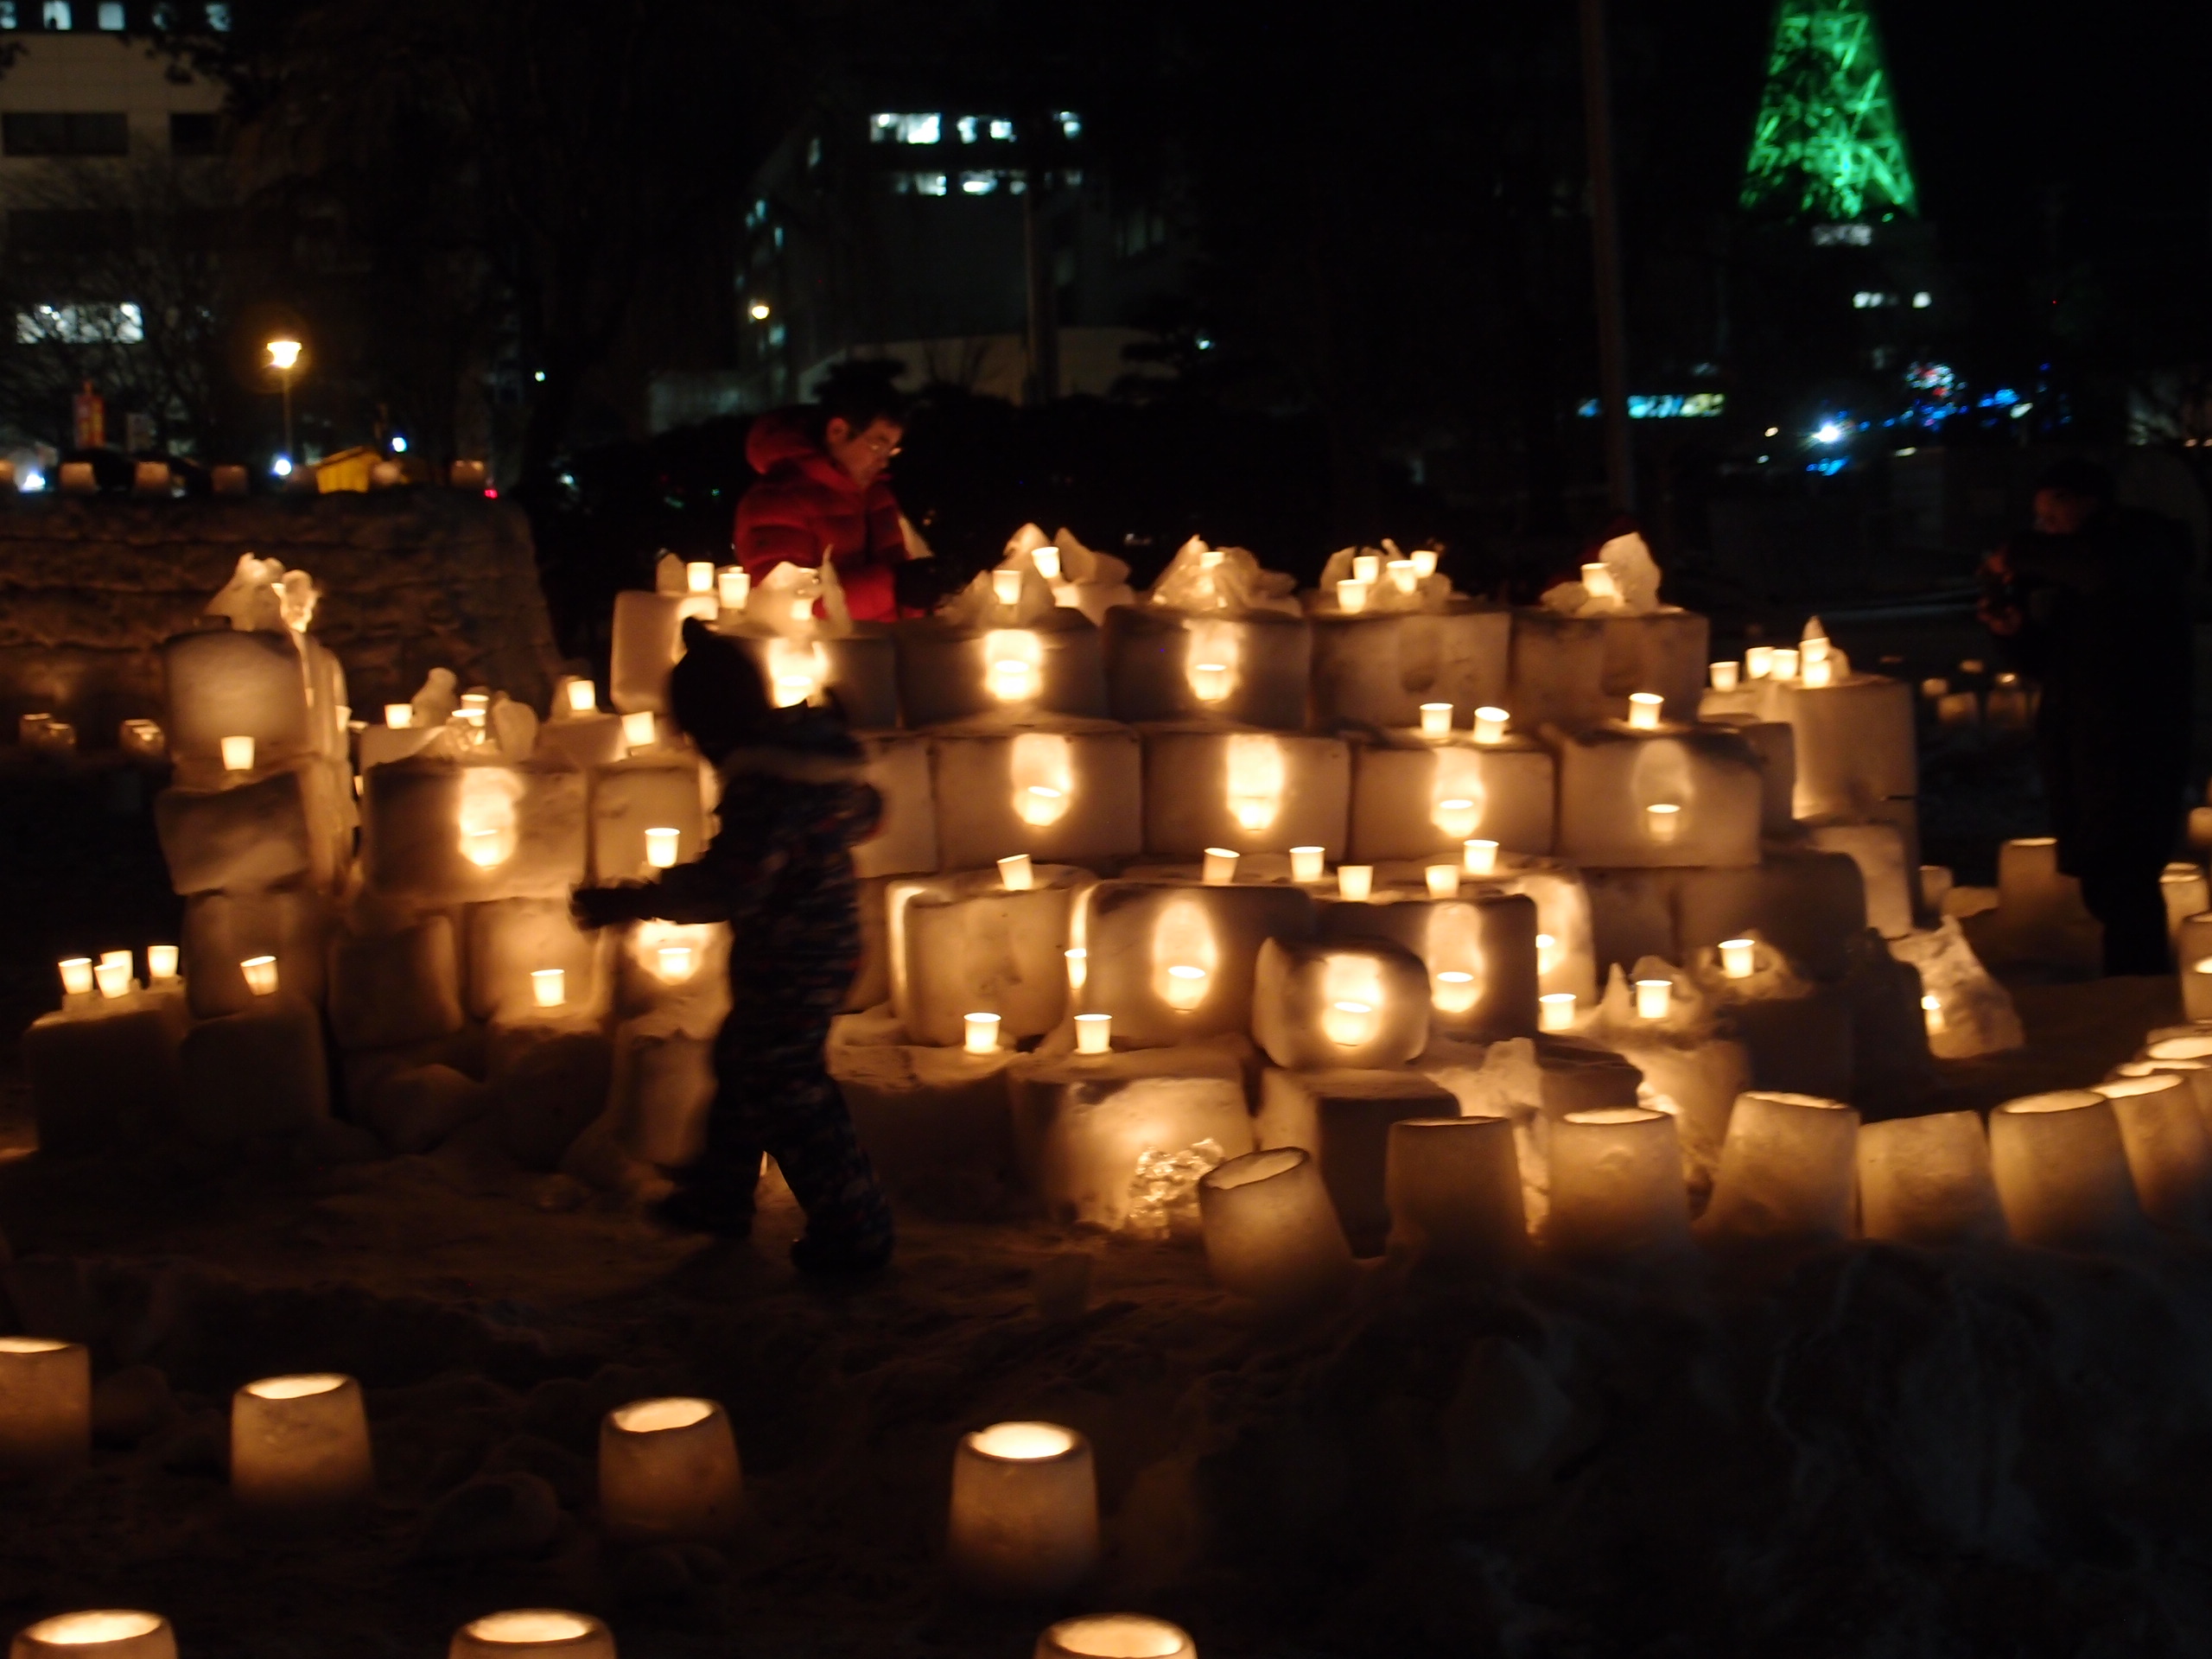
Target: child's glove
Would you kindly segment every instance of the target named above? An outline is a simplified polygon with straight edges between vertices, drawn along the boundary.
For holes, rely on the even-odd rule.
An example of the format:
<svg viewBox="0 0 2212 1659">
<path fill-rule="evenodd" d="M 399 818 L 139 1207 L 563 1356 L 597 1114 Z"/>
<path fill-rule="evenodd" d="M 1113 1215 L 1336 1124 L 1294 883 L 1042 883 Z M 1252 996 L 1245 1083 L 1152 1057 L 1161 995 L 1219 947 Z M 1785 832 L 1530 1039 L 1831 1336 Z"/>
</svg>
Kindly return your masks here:
<svg viewBox="0 0 2212 1659">
<path fill-rule="evenodd" d="M 637 896 L 643 892 L 643 883 L 626 881 L 612 885 L 579 887 L 572 892 L 571 915 L 578 928 L 590 931 L 635 918 L 639 912 L 636 906 Z"/>
</svg>

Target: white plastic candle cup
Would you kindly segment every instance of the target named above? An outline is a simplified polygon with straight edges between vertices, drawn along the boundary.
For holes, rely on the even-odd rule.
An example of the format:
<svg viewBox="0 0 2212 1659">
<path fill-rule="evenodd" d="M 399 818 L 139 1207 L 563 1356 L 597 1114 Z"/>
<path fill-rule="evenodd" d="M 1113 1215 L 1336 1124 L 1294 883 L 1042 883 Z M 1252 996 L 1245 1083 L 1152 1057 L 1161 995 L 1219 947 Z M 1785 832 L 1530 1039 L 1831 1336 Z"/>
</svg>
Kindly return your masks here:
<svg viewBox="0 0 2212 1659">
<path fill-rule="evenodd" d="M 1628 724 L 1635 729 L 1655 729 L 1658 727 L 1664 700 L 1659 694 L 1641 691 L 1630 694 L 1629 700 Z"/>
<path fill-rule="evenodd" d="M 596 712 L 596 696 L 595 685 L 591 680 L 580 677 L 569 680 L 567 684 L 568 711 L 575 715 L 588 715 Z"/>
<path fill-rule="evenodd" d="M 1208 848 L 1204 850 L 1203 880 L 1205 885 L 1228 885 L 1235 882 L 1239 858 L 1237 851 L 1219 848 Z"/>
<path fill-rule="evenodd" d="M 1477 1267 L 1508 1263 L 1523 1253 L 1528 1236 L 1512 1122 L 1505 1117 L 1461 1116 L 1397 1121 L 1388 1128 L 1384 1190 L 1391 1219 L 1389 1253 L 1414 1255 L 1430 1263 Z"/>
<path fill-rule="evenodd" d="M 103 999 L 112 1000 L 121 998 L 128 995 L 131 988 L 131 965 L 127 955 L 120 963 L 104 958 L 94 968 L 94 976 L 99 994 Z"/>
<path fill-rule="evenodd" d="M 64 994 L 69 996 L 83 996 L 91 995 L 95 988 L 96 975 L 93 962 L 88 957 L 62 959 L 58 965 Z"/>
<path fill-rule="evenodd" d="M 1456 896 L 1459 888 L 1460 870 L 1452 864 L 1433 864 L 1425 868 L 1425 880 L 1429 897 L 1436 899 L 1448 899 Z"/>
<path fill-rule="evenodd" d="M 1034 871 L 1031 855 L 1018 854 L 998 859 L 997 863 L 1002 887 L 1008 892 L 1031 891 L 1034 884 Z"/>
<path fill-rule="evenodd" d="M 1751 645 L 1746 648 L 1743 661 L 1745 677 L 1753 681 L 1769 677 L 1772 671 L 1772 648 L 1765 645 Z"/>
<path fill-rule="evenodd" d="M 1438 1012 L 1453 1015 L 1464 1014 L 1471 1011 L 1479 999 L 1480 988 L 1473 973 L 1462 969 L 1442 969 L 1432 974 L 1431 1005 Z"/>
<path fill-rule="evenodd" d="M 453 1636 L 447 1659 L 616 1659 L 616 1647 L 611 1633 L 600 1620 L 587 1615 L 556 1609 L 521 1609 L 491 1613 L 465 1624 Z"/>
<path fill-rule="evenodd" d="M 1789 681 L 1797 679 L 1800 665 L 1800 653 L 1796 648 L 1777 647 L 1772 650 L 1770 676 L 1777 680 Z"/>
<path fill-rule="evenodd" d="M 988 672 L 988 684 L 993 696 L 1001 701 L 1014 702 L 1025 700 L 1036 696 L 1038 689 L 1039 671 L 1036 664 L 1022 658 L 1008 658 L 993 661 Z"/>
<path fill-rule="evenodd" d="M 1634 982 L 1635 1007 L 1637 1019 L 1655 1021 L 1665 1019 L 1669 1010 L 1673 986 L 1671 981 L 1664 979 L 1640 979 Z"/>
<path fill-rule="evenodd" d="M 233 1395 L 231 1423 L 230 1488 L 241 1507 L 260 1516 L 295 1518 L 339 1514 L 366 1501 L 374 1489 L 374 1474 L 361 1390 L 351 1376 L 328 1373 L 275 1376 L 248 1383 Z"/>
<path fill-rule="evenodd" d="M 1315 846 L 1301 846 L 1290 849 L 1289 853 L 1293 881 L 1302 884 L 1318 883 L 1325 878 L 1325 848 Z"/>
<path fill-rule="evenodd" d="M 1356 579 L 1339 579 L 1336 584 L 1336 596 L 1339 611 L 1347 613 L 1357 613 L 1364 611 L 1370 587 L 1367 582 Z"/>
<path fill-rule="evenodd" d="M 1801 682 L 1806 688 L 1815 689 L 1827 687 L 1833 683 L 1834 664 L 1824 655 L 1817 658 L 1808 658 L 1803 662 L 1801 671 Z"/>
<path fill-rule="evenodd" d="M 1940 997 L 1933 994 L 1924 994 L 1920 1000 L 1925 1031 L 1930 1037 L 1943 1034 L 1947 1029 L 1948 1020 Z"/>
<path fill-rule="evenodd" d="M 531 976 L 534 1003 L 540 1008 L 561 1007 L 565 1002 L 565 970 L 559 968 L 532 969 Z"/>
<path fill-rule="evenodd" d="M 1732 1111 L 1708 1206 L 1700 1225 L 1714 1238 L 1726 1241 L 1807 1244 L 1842 1239 L 1850 1229 L 1859 1113 L 1840 1103 L 1806 1095 L 1756 1090 L 1739 1095 Z"/>
<path fill-rule="evenodd" d="M 1736 660 L 1713 661 L 1709 665 L 1710 684 L 1714 690 L 1726 691 L 1736 690 L 1739 683 L 1740 664 Z"/>
<path fill-rule="evenodd" d="M 1646 834 L 1654 844 L 1672 844 L 1679 836 L 1681 821 L 1681 807 L 1676 804 L 1660 803 L 1648 805 L 1645 809 Z"/>
<path fill-rule="evenodd" d="M 1539 998 L 1539 1023 L 1541 1030 L 1554 1033 L 1571 1031 L 1574 1026 L 1577 1010 L 1577 996 L 1570 991 L 1542 994 Z"/>
<path fill-rule="evenodd" d="M 815 601 L 810 597 L 800 597 L 790 601 L 789 617 L 791 623 L 798 625 L 807 625 L 814 620 Z"/>
<path fill-rule="evenodd" d="M 395 730 L 411 729 L 414 712 L 411 702 L 394 702 L 385 705 L 384 710 L 385 723 L 388 728 Z"/>
<path fill-rule="evenodd" d="M 1077 1052 L 1086 1054 L 1104 1054 L 1111 1052 L 1111 1015 L 1104 1014 L 1085 1014 L 1074 1016 Z"/>
<path fill-rule="evenodd" d="M 158 759 L 166 753 L 166 738 L 161 725 L 154 721 L 142 718 L 122 721 L 118 728 L 118 741 L 124 753 Z"/>
<path fill-rule="evenodd" d="M 1445 836 L 1464 842 L 1478 824 L 1480 817 L 1479 810 L 1473 799 L 1464 798 L 1449 798 L 1437 801 L 1431 811 L 1431 821 Z"/>
<path fill-rule="evenodd" d="M 995 597 L 1001 605 L 1011 606 L 1020 602 L 1022 588 L 1022 573 L 1018 569 L 1001 569 L 992 571 L 992 585 Z"/>
<path fill-rule="evenodd" d="M 610 1411 L 602 1421 L 597 1459 L 601 1522 L 610 1536 L 629 1541 L 709 1541 L 727 1535 L 737 1522 L 743 1493 L 739 1454 L 727 1415 L 719 1403 L 707 1399 L 673 1397 L 637 1401 Z"/>
<path fill-rule="evenodd" d="M 1184 1012 L 1193 1011 L 1204 1004 L 1208 994 L 1209 971 L 1197 964 L 1179 963 L 1167 966 L 1158 988 L 1162 998 L 1171 1007 Z"/>
<path fill-rule="evenodd" d="M 711 562 L 687 562 L 684 566 L 687 591 L 692 595 L 702 595 L 715 592 L 715 570 Z"/>
<path fill-rule="evenodd" d="M 1216 663 L 1192 664 L 1188 670 L 1188 677 L 1193 696 L 1202 702 L 1211 702 L 1221 701 L 1227 696 L 1230 689 L 1230 670 L 1226 664 Z"/>
<path fill-rule="evenodd" d="M 1751 977 L 1756 969 L 1756 952 L 1754 941 L 1748 938 L 1722 940 L 1718 947 L 1724 976 L 1732 981 Z"/>
<path fill-rule="evenodd" d="M 1477 838 L 1465 841 L 1463 847 L 1463 868 L 1467 874 L 1480 877 L 1491 876 L 1497 873 L 1499 843 L 1495 840 Z"/>
<path fill-rule="evenodd" d="M 1419 580 L 1418 569 L 1411 559 L 1388 561 L 1385 567 L 1386 574 L 1394 589 L 1402 594 L 1409 594 L 1416 591 Z"/>
<path fill-rule="evenodd" d="M 222 760 L 225 769 L 229 772 L 250 772 L 254 768 L 255 741 L 251 735 L 222 737 L 219 743 Z"/>
<path fill-rule="evenodd" d="M 88 1351 L 80 1344 L 35 1336 L 0 1337 L 0 1478 L 38 1476 L 80 1465 L 89 1455 L 91 1439 L 91 1378 Z"/>
<path fill-rule="evenodd" d="M 671 827 L 653 827 L 645 829 L 646 861 L 653 868 L 664 869 L 671 868 L 677 862 L 680 846 L 680 830 Z"/>
<path fill-rule="evenodd" d="M 1382 570 L 1382 559 L 1379 554 L 1356 554 L 1352 561 L 1353 579 L 1371 588 L 1381 580 Z"/>
<path fill-rule="evenodd" d="M 1346 901 L 1361 902 L 1368 900 L 1371 897 L 1374 868 L 1369 865 L 1340 865 L 1338 869 L 1339 897 Z"/>
<path fill-rule="evenodd" d="M 2093 1086 L 2111 1102 L 2141 1207 L 2152 1220 L 2170 1227 L 2202 1231 L 2212 1216 L 2212 1145 L 2187 1079 L 2171 1073 L 2137 1077 L 2115 1077 Z"/>
<path fill-rule="evenodd" d="M 999 1046 L 1001 1016 L 995 1012 L 970 1012 L 963 1016 L 964 1046 L 966 1052 L 974 1054 L 988 1054 L 995 1052 Z"/>
<path fill-rule="evenodd" d="M 2129 1243 L 2143 1232 L 2143 1215 L 2112 1102 L 2092 1090 L 2069 1090 L 2005 1101 L 1989 1114 L 1988 1132 L 1993 1173 L 2011 1236 L 2018 1242 L 2063 1249 L 2101 1249 Z"/>
<path fill-rule="evenodd" d="M 622 734 L 626 749 L 632 753 L 651 748 L 657 741 L 655 716 L 651 711 L 640 711 L 623 715 L 621 721 Z"/>
<path fill-rule="evenodd" d="M 1061 550 L 1054 544 L 1047 543 L 1033 550 L 1031 556 L 1033 563 L 1040 577 L 1050 582 L 1058 581 L 1062 573 Z"/>
<path fill-rule="evenodd" d="M 1087 982 L 1087 949 L 1077 947 L 1064 950 L 1064 958 L 1066 963 L 1069 985 L 1071 990 L 1082 990 Z"/>
<path fill-rule="evenodd" d="M 1142 1614 L 1113 1613 L 1081 1616 L 1052 1625 L 1039 1637 L 1031 1659 L 1196 1659 L 1197 1649 L 1191 1637 L 1176 1625 Z"/>
<path fill-rule="evenodd" d="M 997 1598 L 1026 1599 L 1064 1594 L 1090 1576 L 1098 1563 L 1100 1543 L 1095 1467 L 1090 1443 L 1074 1430 L 1043 1422 L 1007 1422 L 963 1435 L 954 1455 L 947 1544 L 949 1564 L 955 1576 L 974 1591 Z"/>
<path fill-rule="evenodd" d="M 1570 1113 L 1546 1122 L 1551 1201 L 1543 1235 L 1548 1249 L 1562 1255 L 1592 1260 L 1617 1259 L 1681 1249 L 1690 1236 L 1688 1196 L 1675 1120 L 1667 1113 L 1643 1107 L 1618 1107 Z"/>
<path fill-rule="evenodd" d="M 1857 1160 L 1861 1230 L 1866 1236 L 1939 1247 L 2004 1238 L 2005 1219 L 1992 1174 L 1988 1141 L 1980 1116 L 1970 1109 L 1865 1124 L 1858 1135 Z"/>
<path fill-rule="evenodd" d="M 179 949 L 175 944 L 158 944 L 147 946 L 147 963 L 149 982 L 157 984 L 173 980 L 177 976 L 179 963 Z"/>
<path fill-rule="evenodd" d="M 470 690 L 462 693 L 460 698 L 460 711 L 463 715 L 480 718 L 487 711 L 490 702 L 490 693 L 481 690 Z"/>
<path fill-rule="evenodd" d="M 1325 1301 L 1347 1287 L 1352 1274 L 1352 1255 L 1316 1162 L 1303 1148 L 1286 1147 L 1256 1152 L 1228 1160 L 1199 1179 L 1198 1192 L 1206 1255 L 1212 1275 L 1224 1288 L 1274 1311 L 1287 1312 Z"/>
<path fill-rule="evenodd" d="M 264 955 L 242 960 L 239 964 L 241 974 L 251 994 L 257 997 L 272 995 L 279 988 L 279 968 L 276 957 Z"/>
<path fill-rule="evenodd" d="M 1494 706 L 1481 706 L 1475 710 L 1472 731 L 1474 740 L 1478 744 L 1493 745 L 1503 741 L 1510 717 L 1508 710 Z"/>
<path fill-rule="evenodd" d="M 1418 575 L 1424 578 L 1434 575 L 1438 568 L 1440 555 L 1436 549 L 1417 549 L 1411 551 L 1408 556 Z"/>
<path fill-rule="evenodd" d="M 742 610 L 749 599 L 750 581 L 749 573 L 741 567 L 724 567 L 717 572 L 716 580 L 718 601 L 722 610 Z"/>
<path fill-rule="evenodd" d="M 694 952 L 692 947 L 686 945 L 664 945 L 657 948 L 657 976 L 664 982 L 678 983 L 690 980 L 694 971 Z"/>
<path fill-rule="evenodd" d="M 1581 576 L 1586 591 L 1592 598 L 1605 600 L 1616 599 L 1620 595 L 1618 585 L 1608 566 L 1604 562 L 1587 562 L 1581 565 Z"/>
<path fill-rule="evenodd" d="M 1378 1020 L 1373 1004 L 1349 999 L 1335 1001 L 1322 1011 L 1321 1022 L 1325 1036 L 1338 1046 L 1347 1048 L 1357 1047 L 1373 1039 Z"/>
<path fill-rule="evenodd" d="M 17 1634 L 10 1648 L 10 1659 L 177 1659 L 177 1647 L 173 1630 L 167 1618 L 149 1611 L 118 1609 L 82 1611 L 55 1615 L 32 1624 Z"/>
<path fill-rule="evenodd" d="M 1422 735 L 1429 737 L 1445 737 L 1451 734 L 1452 727 L 1453 705 L 1449 702 L 1425 702 L 1419 706 L 1420 728 Z"/>
</svg>

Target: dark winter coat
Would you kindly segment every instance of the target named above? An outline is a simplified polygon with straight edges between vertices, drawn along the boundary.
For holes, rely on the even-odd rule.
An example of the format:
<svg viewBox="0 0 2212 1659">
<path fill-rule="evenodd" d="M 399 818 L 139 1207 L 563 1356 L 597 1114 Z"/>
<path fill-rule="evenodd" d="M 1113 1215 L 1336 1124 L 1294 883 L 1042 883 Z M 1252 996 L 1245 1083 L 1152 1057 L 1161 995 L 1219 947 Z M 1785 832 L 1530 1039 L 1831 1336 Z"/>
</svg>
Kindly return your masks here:
<svg viewBox="0 0 2212 1659">
<path fill-rule="evenodd" d="M 757 419 L 747 437 L 747 461 L 761 476 L 738 503 L 734 538 L 735 556 L 757 582 L 781 562 L 817 569 L 827 550 L 836 570 L 849 613 L 855 620 L 891 620 L 899 614 L 893 575 L 907 556 L 897 501 L 887 481 L 880 478 L 864 488 L 845 473 L 811 435 L 799 411 L 782 411 Z"/>
</svg>

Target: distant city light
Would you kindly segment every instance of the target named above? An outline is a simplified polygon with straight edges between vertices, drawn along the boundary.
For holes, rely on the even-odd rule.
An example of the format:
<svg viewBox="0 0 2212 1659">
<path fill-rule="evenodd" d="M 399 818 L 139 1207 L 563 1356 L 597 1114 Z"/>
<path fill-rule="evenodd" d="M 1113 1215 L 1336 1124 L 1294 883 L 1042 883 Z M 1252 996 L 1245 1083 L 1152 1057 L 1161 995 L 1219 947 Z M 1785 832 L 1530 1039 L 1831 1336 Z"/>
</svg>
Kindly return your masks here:
<svg viewBox="0 0 2212 1659">
<path fill-rule="evenodd" d="M 294 470 L 293 464 L 289 458 L 280 454 L 273 461 L 271 471 L 274 475 L 281 478 L 289 477 Z"/>
<path fill-rule="evenodd" d="M 1814 435 L 1817 442 L 1826 444 L 1832 444 L 1841 441 L 1846 435 L 1847 429 L 1834 422 L 1826 422 L 1815 429 Z"/>
<path fill-rule="evenodd" d="M 1779 435 L 1779 430 L 1777 427 L 1770 426 L 1764 429 L 1764 436 L 1771 437 Z"/>
<path fill-rule="evenodd" d="M 265 348 L 271 365 L 281 372 L 289 372 L 297 365 L 302 348 L 300 341 L 289 339 L 275 339 L 267 342 Z"/>
<path fill-rule="evenodd" d="M 18 485 L 19 490 L 24 493 L 39 493 L 46 489 L 46 481 L 42 474 L 36 470 L 29 470 L 23 474 Z"/>
<path fill-rule="evenodd" d="M 772 314 L 772 307 L 766 301 L 756 301 L 748 308 L 748 314 L 754 321 L 766 321 Z"/>
<path fill-rule="evenodd" d="M 542 370 L 533 372 L 533 380 L 537 383 L 543 383 L 546 378 L 545 372 Z"/>
<path fill-rule="evenodd" d="M 1914 308 L 1929 308 L 1932 304 L 1932 296 L 1928 290 L 1915 291 L 1911 302 Z"/>
<path fill-rule="evenodd" d="M 394 434 L 391 440 L 391 448 L 394 454 L 404 454 L 408 448 L 407 441 L 404 435 Z"/>
<path fill-rule="evenodd" d="M 1726 394 L 1719 392 L 1699 392 L 1688 394 L 1632 394 L 1625 400 L 1630 419 L 1702 418 L 1721 416 L 1726 407 Z M 1598 399 L 1590 397 L 1578 406 L 1577 413 L 1584 418 L 1596 418 L 1600 411 Z"/>
</svg>

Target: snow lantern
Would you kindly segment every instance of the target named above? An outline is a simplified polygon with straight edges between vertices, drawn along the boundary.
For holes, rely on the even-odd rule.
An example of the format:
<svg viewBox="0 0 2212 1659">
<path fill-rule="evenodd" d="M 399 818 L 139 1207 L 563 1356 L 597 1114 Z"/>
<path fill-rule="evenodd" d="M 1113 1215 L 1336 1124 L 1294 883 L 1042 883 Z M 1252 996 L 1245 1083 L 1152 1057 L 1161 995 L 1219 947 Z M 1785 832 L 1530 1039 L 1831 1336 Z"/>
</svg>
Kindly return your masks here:
<svg viewBox="0 0 2212 1659">
<path fill-rule="evenodd" d="M 2018 1242 L 2063 1249 L 2100 1249 L 2132 1242 L 2142 1233 L 2144 1220 L 2113 1102 L 2093 1090 L 2067 1090 L 2017 1098 L 1999 1104 L 1988 1116 L 1992 1170 L 2009 1230 Z"/>
<path fill-rule="evenodd" d="M 1979 1114 L 1970 1109 L 1865 1124 L 1859 1133 L 1857 1160 L 1862 1231 L 1866 1236 L 1923 1246 L 1941 1246 L 2003 1239 L 2006 1224 L 1992 1174 L 1988 1140 Z"/>
<path fill-rule="evenodd" d="M 1822 1243 L 1846 1237 L 1850 1227 L 1859 1114 L 1840 1102 L 1801 1094 L 1755 1090 L 1739 1095 L 1730 1117 L 1709 1205 L 1700 1224 L 1707 1235 L 1726 1242 Z"/>
<path fill-rule="evenodd" d="M 1457 1116 L 1400 1119 L 1389 1126 L 1385 1182 L 1392 1248 L 1433 1263 L 1484 1267 L 1510 1262 L 1526 1249 L 1526 1224 L 1512 1121 L 1506 1117 Z"/>
<path fill-rule="evenodd" d="M 2197 1110 L 2190 1082 L 2179 1074 L 2165 1073 L 2136 1077 L 2118 1077 L 2094 1085 L 2094 1090 L 2111 1102 L 2139 1198 L 2147 1216 L 2163 1224 L 2200 1233 L 2212 1222 L 2212 1141 Z"/>
<path fill-rule="evenodd" d="M 160 1615 L 138 1610 L 94 1610 L 57 1614 L 27 1627 L 16 1637 L 10 1649 L 10 1659 L 176 1659 L 177 1646 L 170 1623 Z"/>
<path fill-rule="evenodd" d="M 728 1417 L 718 1402 L 701 1398 L 668 1397 L 638 1401 L 613 1409 L 602 1421 L 597 1461 L 601 1519 L 608 1533 L 620 1539 L 643 1541 L 708 1541 L 728 1534 L 738 1519 L 742 1485 L 739 1456 Z"/>
<path fill-rule="evenodd" d="M 1091 1448 L 1084 1435 L 1046 1421 L 1001 1422 L 963 1436 L 954 1457 L 947 1548 L 951 1571 L 970 1587 L 985 1594 L 1021 1599 L 1063 1594 L 1088 1577 L 1099 1561 L 1100 1541 L 1096 1474 Z"/>
<path fill-rule="evenodd" d="M 1212 1276 L 1228 1291 L 1253 1300 L 1268 1310 L 1287 1312 L 1328 1300 L 1348 1285 L 1353 1274 L 1351 1252 L 1315 1160 L 1302 1147 L 1285 1147 L 1255 1152 L 1228 1160 L 1203 1177 L 1198 1185 L 1205 1249 Z"/>
<path fill-rule="evenodd" d="M 1091 1614 L 1054 1624 L 1039 1637 L 1032 1659 L 1196 1659 L 1196 1646 L 1190 1637 L 1176 1625 L 1146 1615 L 1128 1613 Z"/>
<path fill-rule="evenodd" d="M 89 1453 L 91 1437 L 91 1382 L 88 1351 L 81 1344 L 36 1336 L 0 1337 L 0 1476 L 39 1475 L 83 1462 Z"/>
<path fill-rule="evenodd" d="M 231 1424 L 230 1484 L 234 1497 L 249 1512 L 292 1521 L 341 1514 L 365 1502 L 373 1491 L 374 1472 L 361 1389 L 354 1377 L 332 1373 L 276 1376 L 247 1383 L 233 1395 Z"/>
<path fill-rule="evenodd" d="M 615 1659 L 616 1649 L 612 1635 L 601 1622 L 587 1615 L 556 1609 L 524 1609 L 494 1612 L 473 1620 L 456 1631 L 448 1648 L 448 1659 Z"/>
<path fill-rule="evenodd" d="M 1548 1246 L 1559 1255 L 1592 1260 L 1623 1259 L 1679 1249 L 1688 1243 L 1689 1217 L 1677 1124 L 1673 1116 L 1650 1108 L 1623 1106 L 1567 1113 L 1547 1123 L 1550 1192 L 1545 1236 Z"/>
</svg>

